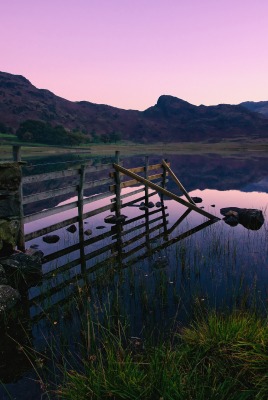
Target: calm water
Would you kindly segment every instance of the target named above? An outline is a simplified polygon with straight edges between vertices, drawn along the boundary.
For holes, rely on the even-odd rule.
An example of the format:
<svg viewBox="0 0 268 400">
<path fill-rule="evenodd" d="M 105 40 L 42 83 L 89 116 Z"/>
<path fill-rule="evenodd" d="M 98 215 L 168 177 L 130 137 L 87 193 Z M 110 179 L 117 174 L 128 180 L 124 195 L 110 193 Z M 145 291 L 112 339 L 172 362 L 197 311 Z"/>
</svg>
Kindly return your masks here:
<svg viewBox="0 0 268 400">
<path fill-rule="evenodd" d="M 163 330 L 175 321 L 179 326 L 188 322 L 196 306 L 221 309 L 254 306 L 265 313 L 268 296 L 267 288 L 268 268 L 268 232 L 267 217 L 268 195 L 268 158 L 251 155 L 244 157 L 194 156 L 168 156 L 172 169 L 191 195 L 201 197 L 203 202 L 197 205 L 217 217 L 222 218 L 220 209 L 226 207 L 255 208 L 262 210 L 266 220 L 260 230 L 248 230 L 240 224 L 233 228 L 221 220 L 201 229 L 207 219 L 193 211 L 180 222 L 187 208 L 172 200 L 164 199 L 164 208 L 151 208 L 148 213 L 134 206 L 125 207 L 122 212 L 127 218 L 126 223 L 120 230 L 105 223 L 104 219 L 110 212 L 105 212 L 85 221 L 85 229 L 92 229 L 92 234 L 83 250 L 87 260 L 81 264 L 79 247 L 61 257 L 53 258 L 52 254 L 66 248 L 72 249 L 78 242 L 78 234 L 69 232 L 64 228 L 55 232 L 61 237 L 57 244 L 46 244 L 41 237 L 27 243 L 27 247 L 34 245 L 52 260 L 43 264 L 44 279 L 25 293 L 25 304 L 23 310 L 24 327 L 12 326 L 9 333 L 16 341 L 5 343 L 5 360 L 1 361 L 0 377 L 13 399 L 40 399 L 40 385 L 32 380 L 37 379 L 22 354 L 18 349 L 18 343 L 25 343 L 43 352 L 51 337 L 57 338 L 63 328 L 66 333 L 66 340 L 71 348 L 78 341 L 81 324 L 78 313 L 68 311 L 69 301 L 76 293 L 78 282 L 82 297 L 85 280 L 91 285 L 90 302 L 97 308 L 112 304 L 115 297 L 122 300 L 121 314 L 128 317 L 131 336 L 142 336 L 143 332 L 158 328 Z M 26 225 L 26 233 L 61 220 L 63 216 L 55 216 Z M 134 157 L 123 161 L 125 167 L 144 165 L 144 158 Z M 182 195 L 174 182 L 170 180 L 167 185 L 167 189 L 177 194 Z M 53 206 L 76 200 L 72 198 L 61 198 L 60 203 L 53 199 Z M 150 164 L 159 163 L 162 156 L 150 157 Z M 8 395 L 0 387 L 0 399 L 9 399 Z M 63 214 L 65 219 L 77 214 L 72 210 Z M 98 202 L 98 207 L 109 203 L 111 199 L 104 199 Z M 92 203 L 84 207 L 86 212 L 97 206 Z M 149 200 L 155 203 L 159 200 L 159 195 L 153 195 Z M 119 263 L 121 267 L 119 275 L 115 267 Z M 48 182 L 46 189 L 51 188 L 52 183 Z M 40 210 L 49 205 L 40 204 Z M 98 269 L 93 274 L 92 269 L 97 265 Z M 123 194 L 133 189 L 123 189 Z M 134 200 L 135 196 L 123 201 Z M 115 260 L 111 257 L 116 252 Z M 86 195 L 94 193 L 89 190 Z M 63 266 L 64 272 L 58 269 Z"/>
</svg>

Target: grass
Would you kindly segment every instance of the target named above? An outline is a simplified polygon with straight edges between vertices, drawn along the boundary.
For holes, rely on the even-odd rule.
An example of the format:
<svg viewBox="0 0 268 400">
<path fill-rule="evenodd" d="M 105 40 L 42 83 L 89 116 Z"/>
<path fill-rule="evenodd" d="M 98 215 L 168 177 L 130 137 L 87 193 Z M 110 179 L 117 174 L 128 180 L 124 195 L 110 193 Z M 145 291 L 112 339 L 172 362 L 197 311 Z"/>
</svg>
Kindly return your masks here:
<svg viewBox="0 0 268 400">
<path fill-rule="evenodd" d="M 267 321 L 259 319 L 253 314 L 235 312 L 228 316 L 219 315 L 212 313 L 207 316 L 201 316 L 190 326 L 183 329 L 180 333 L 176 332 L 168 339 L 159 341 L 158 345 L 151 345 L 149 341 L 134 338 L 134 341 L 127 341 L 127 335 L 123 328 L 114 334 L 101 327 L 101 337 L 96 344 L 91 342 L 92 350 L 83 361 L 83 368 L 81 372 L 66 369 L 64 382 L 56 391 L 59 397 L 66 400 L 101 399 L 133 399 L 153 400 L 158 399 L 179 400 L 198 399 L 240 400 L 251 399 L 266 400 L 268 396 L 268 330 Z"/>
<path fill-rule="evenodd" d="M 189 142 L 167 143 L 162 142 L 158 143 L 142 144 L 124 141 L 114 144 L 97 144 L 83 145 L 76 147 L 49 146 L 40 144 L 32 144 L 15 141 L 14 144 L 20 144 L 22 146 L 22 159 L 33 157 L 42 157 L 56 154 L 60 154 L 77 153 L 75 154 L 89 153 L 93 156 L 101 155 L 106 156 L 114 155 L 115 151 L 119 150 L 122 156 L 135 155 L 162 154 L 206 154 L 211 153 L 225 155 L 236 154 L 240 156 L 248 156 L 250 152 L 258 152 L 258 155 L 266 156 L 268 148 L 268 144 L 267 140 L 256 139 L 250 140 L 247 138 L 241 137 L 239 141 L 235 141 L 230 139 L 214 143 L 204 142 Z M 12 149 L 11 145 L 0 145 L 0 158 L 5 159 L 12 159 Z"/>
</svg>

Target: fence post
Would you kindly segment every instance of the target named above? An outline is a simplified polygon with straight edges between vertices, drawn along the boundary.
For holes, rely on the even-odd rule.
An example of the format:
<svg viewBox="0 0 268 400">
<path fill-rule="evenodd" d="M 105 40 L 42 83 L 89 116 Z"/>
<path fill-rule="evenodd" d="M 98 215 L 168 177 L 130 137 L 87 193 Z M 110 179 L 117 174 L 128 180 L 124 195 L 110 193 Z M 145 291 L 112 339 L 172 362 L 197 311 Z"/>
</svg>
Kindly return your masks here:
<svg viewBox="0 0 268 400">
<path fill-rule="evenodd" d="M 115 173 L 115 192 L 116 198 L 115 207 L 115 211 L 116 217 L 119 217 L 120 213 L 121 205 L 121 201 L 120 197 L 121 193 L 121 189 L 120 182 L 121 184 L 120 177 L 120 172 L 116 170 Z M 120 162 L 120 151 L 116 151 L 115 154 L 115 161 L 118 166 Z"/>
<path fill-rule="evenodd" d="M 83 217 L 83 213 L 84 199 L 83 201 L 84 193 L 85 172 L 85 165 L 83 164 L 80 169 L 79 171 L 80 177 L 78 188 L 77 187 L 78 193 L 78 220 L 79 238 L 80 248 L 81 266 L 81 270 L 85 269 L 85 263 L 84 242 L 84 234 Z"/>
<path fill-rule="evenodd" d="M 147 185 L 145 185 L 145 206 L 146 204 L 145 213 L 146 232 L 145 238 L 146 240 L 146 245 L 149 252 L 150 248 L 150 241 L 149 228 L 150 230 L 149 223 L 149 215 L 148 202 L 149 204 L 148 197 L 149 189 Z M 144 175 L 147 180 L 148 178 L 148 174 L 149 158 L 147 155 L 145 158 L 145 162 Z"/>
<path fill-rule="evenodd" d="M 17 242 L 17 246 L 19 250 L 24 252 L 25 250 L 25 246 L 24 225 L 24 221 L 23 200 L 23 193 L 22 178 L 19 186 L 18 195 L 20 207 L 19 210 L 19 225 L 20 223 L 18 234 Z M 22 162 L 21 161 L 21 146 L 19 145 L 13 145 L 12 152 L 13 150 L 13 160 L 18 163 Z M 22 172 L 21 165 L 20 166 L 21 175 L 22 177 Z"/>
</svg>

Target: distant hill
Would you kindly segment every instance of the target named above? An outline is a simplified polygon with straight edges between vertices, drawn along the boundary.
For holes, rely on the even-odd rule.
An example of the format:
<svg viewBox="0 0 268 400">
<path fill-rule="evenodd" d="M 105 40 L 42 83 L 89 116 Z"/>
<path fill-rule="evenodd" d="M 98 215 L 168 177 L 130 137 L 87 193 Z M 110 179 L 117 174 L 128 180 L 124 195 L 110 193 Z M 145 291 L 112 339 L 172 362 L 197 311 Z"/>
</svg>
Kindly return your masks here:
<svg viewBox="0 0 268 400">
<path fill-rule="evenodd" d="M 264 115 L 264 116 L 268 118 L 268 101 L 262 101 L 258 102 L 246 101 L 248 102 L 244 102 L 240 103 L 240 105 L 247 108 L 248 110 L 260 113 Z"/>
<path fill-rule="evenodd" d="M 15 133 L 21 122 L 30 119 L 48 122 L 53 126 L 60 125 L 70 131 L 80 131 L 91 137 L 95 135 L 109 134 L 113 132 L 120 132 L 123 139 L 147 143 L 159 141 L 166 142 L 171 141 L 216 141 L 225 138 L 249 137 L 253 138 L 262 137 L 268 138 L 268 120 L 261 114 L 249 110 L 244 106 L 223 104 L 216 106 L 196 106 L 175 97 L 166 95 L 160 96 L 156 104 L 144 111 L 118 109 L 108 105 L 95 104 L 88 101 L 72 102 L 57 96 L 45 89 L 38 89 L 34 86 L 23 76 L 0 72 L 0 123 L 10 127 Z"/>
</svg>

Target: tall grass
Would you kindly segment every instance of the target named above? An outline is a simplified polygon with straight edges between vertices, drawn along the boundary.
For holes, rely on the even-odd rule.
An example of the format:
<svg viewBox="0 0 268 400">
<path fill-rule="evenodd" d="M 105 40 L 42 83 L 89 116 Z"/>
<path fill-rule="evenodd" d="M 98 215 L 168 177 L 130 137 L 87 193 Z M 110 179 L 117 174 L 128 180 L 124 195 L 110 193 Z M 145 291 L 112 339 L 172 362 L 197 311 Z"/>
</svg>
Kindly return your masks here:
<svg viewBox="0 0 268 400">
<path fill-rule="evenodd" d="M 162 399 L 175 400 L 200 399 L 239 400 L 249 399 L 268 400 L 268 329 L 267 322 L 249 313 L 235 312 L 227 316 L 210 313 L 206 316 L 200 316 L 194 323 L 164 340 L 160 339 L 157 345 L 151 345 L 150 340 L 135 338 L 127 341 L 127 334 L 123 329 L 115 335 L 101 327 L 101 334 L 91 353 L 83 361 L 83 367 L 80 372 L 73 370 L 65 370 L 64 382 L 57 390 L 58 397 L 66 400 L 99 399 L 142 399 L 147 400 Z"/>
</svg>

